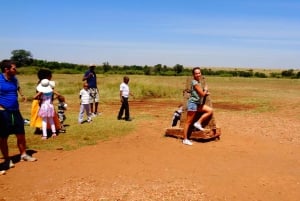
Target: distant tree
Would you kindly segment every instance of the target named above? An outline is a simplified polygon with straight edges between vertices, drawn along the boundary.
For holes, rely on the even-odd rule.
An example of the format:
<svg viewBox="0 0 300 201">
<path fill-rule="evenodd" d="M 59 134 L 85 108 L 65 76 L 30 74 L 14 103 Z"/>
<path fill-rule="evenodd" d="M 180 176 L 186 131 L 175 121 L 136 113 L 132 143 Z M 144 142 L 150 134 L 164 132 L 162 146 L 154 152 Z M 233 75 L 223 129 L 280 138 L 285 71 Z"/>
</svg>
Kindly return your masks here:
<svg viewBox="0 0 300 201">
<path fill-rule="evenodd" d="M 116 65 L 112 66 L 112 70 L 117 71 L 121 70 L 120 69 L 120 67 L 121 66 Z"/>
<path fill-rule="evenodd" d="M 156 74 L 160 74 L 160 73 L 162 69 L 162 65 L 160 64 L 158 64 L 154 66 L 154 71 Z"/>
<path fill-rule="evenodd" d="M 144 65 L 144 74 L 147 75 L 151 75 L 151 67 L 150 67 L 146 65 L 145 67 Z"/>
<path fill-rule="evenodd" d="M 168 68 L 165 64 L 162 69 L 163 72 L 165 72 L 169 69 Z"/>
<path fill-rule="evenodd" d="M 10 53 L 12 54 L 11 59 L 12 60 L 16 62 L 17 67 L 26 66 L 31 65 L 33 63 L 33 59 L 32 55 L 30 51 L 26 51 L 26 50 L 21 49 L 19 50 L 14 50 Z"/>
<path fill-rule="evenodd" d="M 103 69 L 104 73 L 109 71 L 110 69 L 111 71 L 111 67 L 109 63 L 110 62 L 104 62 L 103 65 Z"/>
<path fill-rule="evenodd" d="M 263 78 L 267 78 L 267 75 L 264 73 L 259 72 L 255 72 L 254 75 L 256 77 Z"/>
<path fill-rule="evenodd" d="M 271 72 L 270 75 L 270 77 L 275 78 L 280 78 L 281 77 L 280 73 L 275 72 Z"/>
<path fill-rule="evenodd" d="M 39 67 L 45 67 L 47 65 L 47 61 L 43 60 L 33 59 L 33 63 L 31 65 Z"/>
<path fill-rule="evenodd" d="M 292 69 L 288 69 L 290 70 L 286 70 L 282 71 L 281 75 L 284 77 L 290 77 L 294 76 L 294 70 Z"/>
<path fill-rule="evenodd" d="M 183 69 L 183 65 L 177 64 L 173 67 L 173 71 L 174 70 L 176 74 L 180 74 L 182 72 L 184 68 Z"/>
</svg>

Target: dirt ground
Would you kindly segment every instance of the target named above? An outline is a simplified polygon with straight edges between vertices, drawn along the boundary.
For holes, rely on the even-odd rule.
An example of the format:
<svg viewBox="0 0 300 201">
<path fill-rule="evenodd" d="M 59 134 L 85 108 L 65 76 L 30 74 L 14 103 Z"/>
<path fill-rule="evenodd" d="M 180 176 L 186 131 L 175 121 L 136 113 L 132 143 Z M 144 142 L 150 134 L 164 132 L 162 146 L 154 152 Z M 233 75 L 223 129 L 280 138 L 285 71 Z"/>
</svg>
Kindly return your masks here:
<svg viewBox="0 0 300 201">
<path fill-rule="evenodd" d="M 52 151 L 38 151 L 33 156 L 38 158 L 38 162 L 17 162 L 15 168 L 9 170 L 6 175 L 0 176 L 0 201 L 29 200 L 65 200 L 69 201 L 86 200 L 117 200 L 122 201 L 147 200 L 160 200 L 235 201 L 298 201 L 300 197 L 300 131 L 299 111 L 291 110 L 283 114 L 281 110 L 274 113 L 253 113 L 244 111 L 252 109 L 235 106 L 214 105 L 216 122 L 223 132 L 220 141 L 200 142 L 195 142 L 193 146 L 183 145 L 179 139 L 164 136 L 165 128 L 169 127 L 174 109 L 168 102 L 150 102 L 143 104 L 130 102 L 133 115 L 141 110 L 145 110 L 154 117 L 151 121 L 138 121 L 138 126 L 136 130 L 125 137 L 117 138 L 73 151 L 56 150 Z M 104 118 L 111 108 L 107 108 L 99 118 Z M 168 110 L 171 112 L 159 113 L 160 109 L 164 111 Z"/>
</svg>

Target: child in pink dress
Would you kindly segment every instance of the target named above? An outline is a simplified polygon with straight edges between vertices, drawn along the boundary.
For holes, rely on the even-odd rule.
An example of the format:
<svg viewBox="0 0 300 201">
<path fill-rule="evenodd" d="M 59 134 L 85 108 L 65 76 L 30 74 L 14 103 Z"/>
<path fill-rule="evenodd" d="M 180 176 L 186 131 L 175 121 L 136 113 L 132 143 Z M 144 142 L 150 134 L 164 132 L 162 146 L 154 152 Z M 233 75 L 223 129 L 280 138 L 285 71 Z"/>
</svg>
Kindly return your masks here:
<svg viewBox="0 0 300 201">
<path fill-rule="evenodd" d="M 38 117 L 39 115 L 42 119 L 42 129 L 43 133 L 42 138 L 43 140 L 47 139 L 47 125 L 49 122 L 52 132 L 52 137 L 56 137 L 56 130 L 53 117 L 54 117 L 55 113 L 54 106 L 52 102 L 53 100 L 53 94 L 59 95 L 57 93 L 53 91 L 54 83 L 53 81 L 49 81 L 48 79 L 43 79 L 37 87 L 37 89 L 38 93 L 36 94 L 35 98 L 39 98 L 40 102 L 40 108 L 38 112 Z"/>
</svg>

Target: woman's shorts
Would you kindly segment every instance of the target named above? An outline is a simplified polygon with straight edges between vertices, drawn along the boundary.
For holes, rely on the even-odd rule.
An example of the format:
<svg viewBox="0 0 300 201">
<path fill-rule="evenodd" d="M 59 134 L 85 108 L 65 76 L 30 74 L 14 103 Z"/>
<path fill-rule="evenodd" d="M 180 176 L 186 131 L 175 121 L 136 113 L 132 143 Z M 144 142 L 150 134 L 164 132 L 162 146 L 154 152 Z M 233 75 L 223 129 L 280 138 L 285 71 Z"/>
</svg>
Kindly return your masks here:
<svg viewBox="0 0 300 201">
<path fill-rule="evenodd" d="M 0 110 L 0 137 L 7 137 L 11 134 L 25 134 L 24 125 L 24 120 L 19 110 L 15 111 L 4 110 Z"/>
<path fill-rule="evenodd" d="M 187 107 L 187 111 L 197 111 L 198 105 L 198 104 L 192 102 L 188 102 Z"/>
</svg>

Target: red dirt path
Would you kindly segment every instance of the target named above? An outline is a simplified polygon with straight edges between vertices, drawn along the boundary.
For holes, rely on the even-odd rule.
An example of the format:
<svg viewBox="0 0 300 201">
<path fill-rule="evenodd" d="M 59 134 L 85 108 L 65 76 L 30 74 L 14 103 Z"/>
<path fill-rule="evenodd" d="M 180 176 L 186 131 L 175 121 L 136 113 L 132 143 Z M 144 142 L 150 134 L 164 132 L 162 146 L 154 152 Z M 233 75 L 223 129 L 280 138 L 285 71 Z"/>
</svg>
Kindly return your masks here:
<svg viewBox="0 0 300 201">
<path fill-rule="evenodd" d="M 300 121 L 291 114 L 287 114 L 283 117 L 278 114 L 257 113 L 255 114 L 242 112 L 221 105 L 215 105 L 215 115 L 217 124 L 222 130 L 221 140 L 204 143 L 196 143 L 192 146 L 184 146 L 179 139 L 164 137 L 164 129 L 170 125 L 172 113 L 177 104 L 171 106 L 166 102 L 162 103 L 148 102 L 143 104 L 131 102 L 132 114 L 145 110 L 147 104 L 146 112 L 154 116 L 152 121 L 139 121 L 137 129 L 127 136 L 103 142 L 73 151 L 39 151 L 33 155 L 39 159 L 36 163 L 20 162 L 5 175 L 0 176 L 0 201 L 23 200 L 77 200 L 181 200 L 243 201 L 247 200 L 274 201 L 298 201 L 300 197 L 300 138 L 299 133 Z M 158 110 L 166 111 L 166 107 L 171 112 L 164 114 L 157 114 Z M 111 108 L 103 112 L 102 118 Z"/>
</svg>

